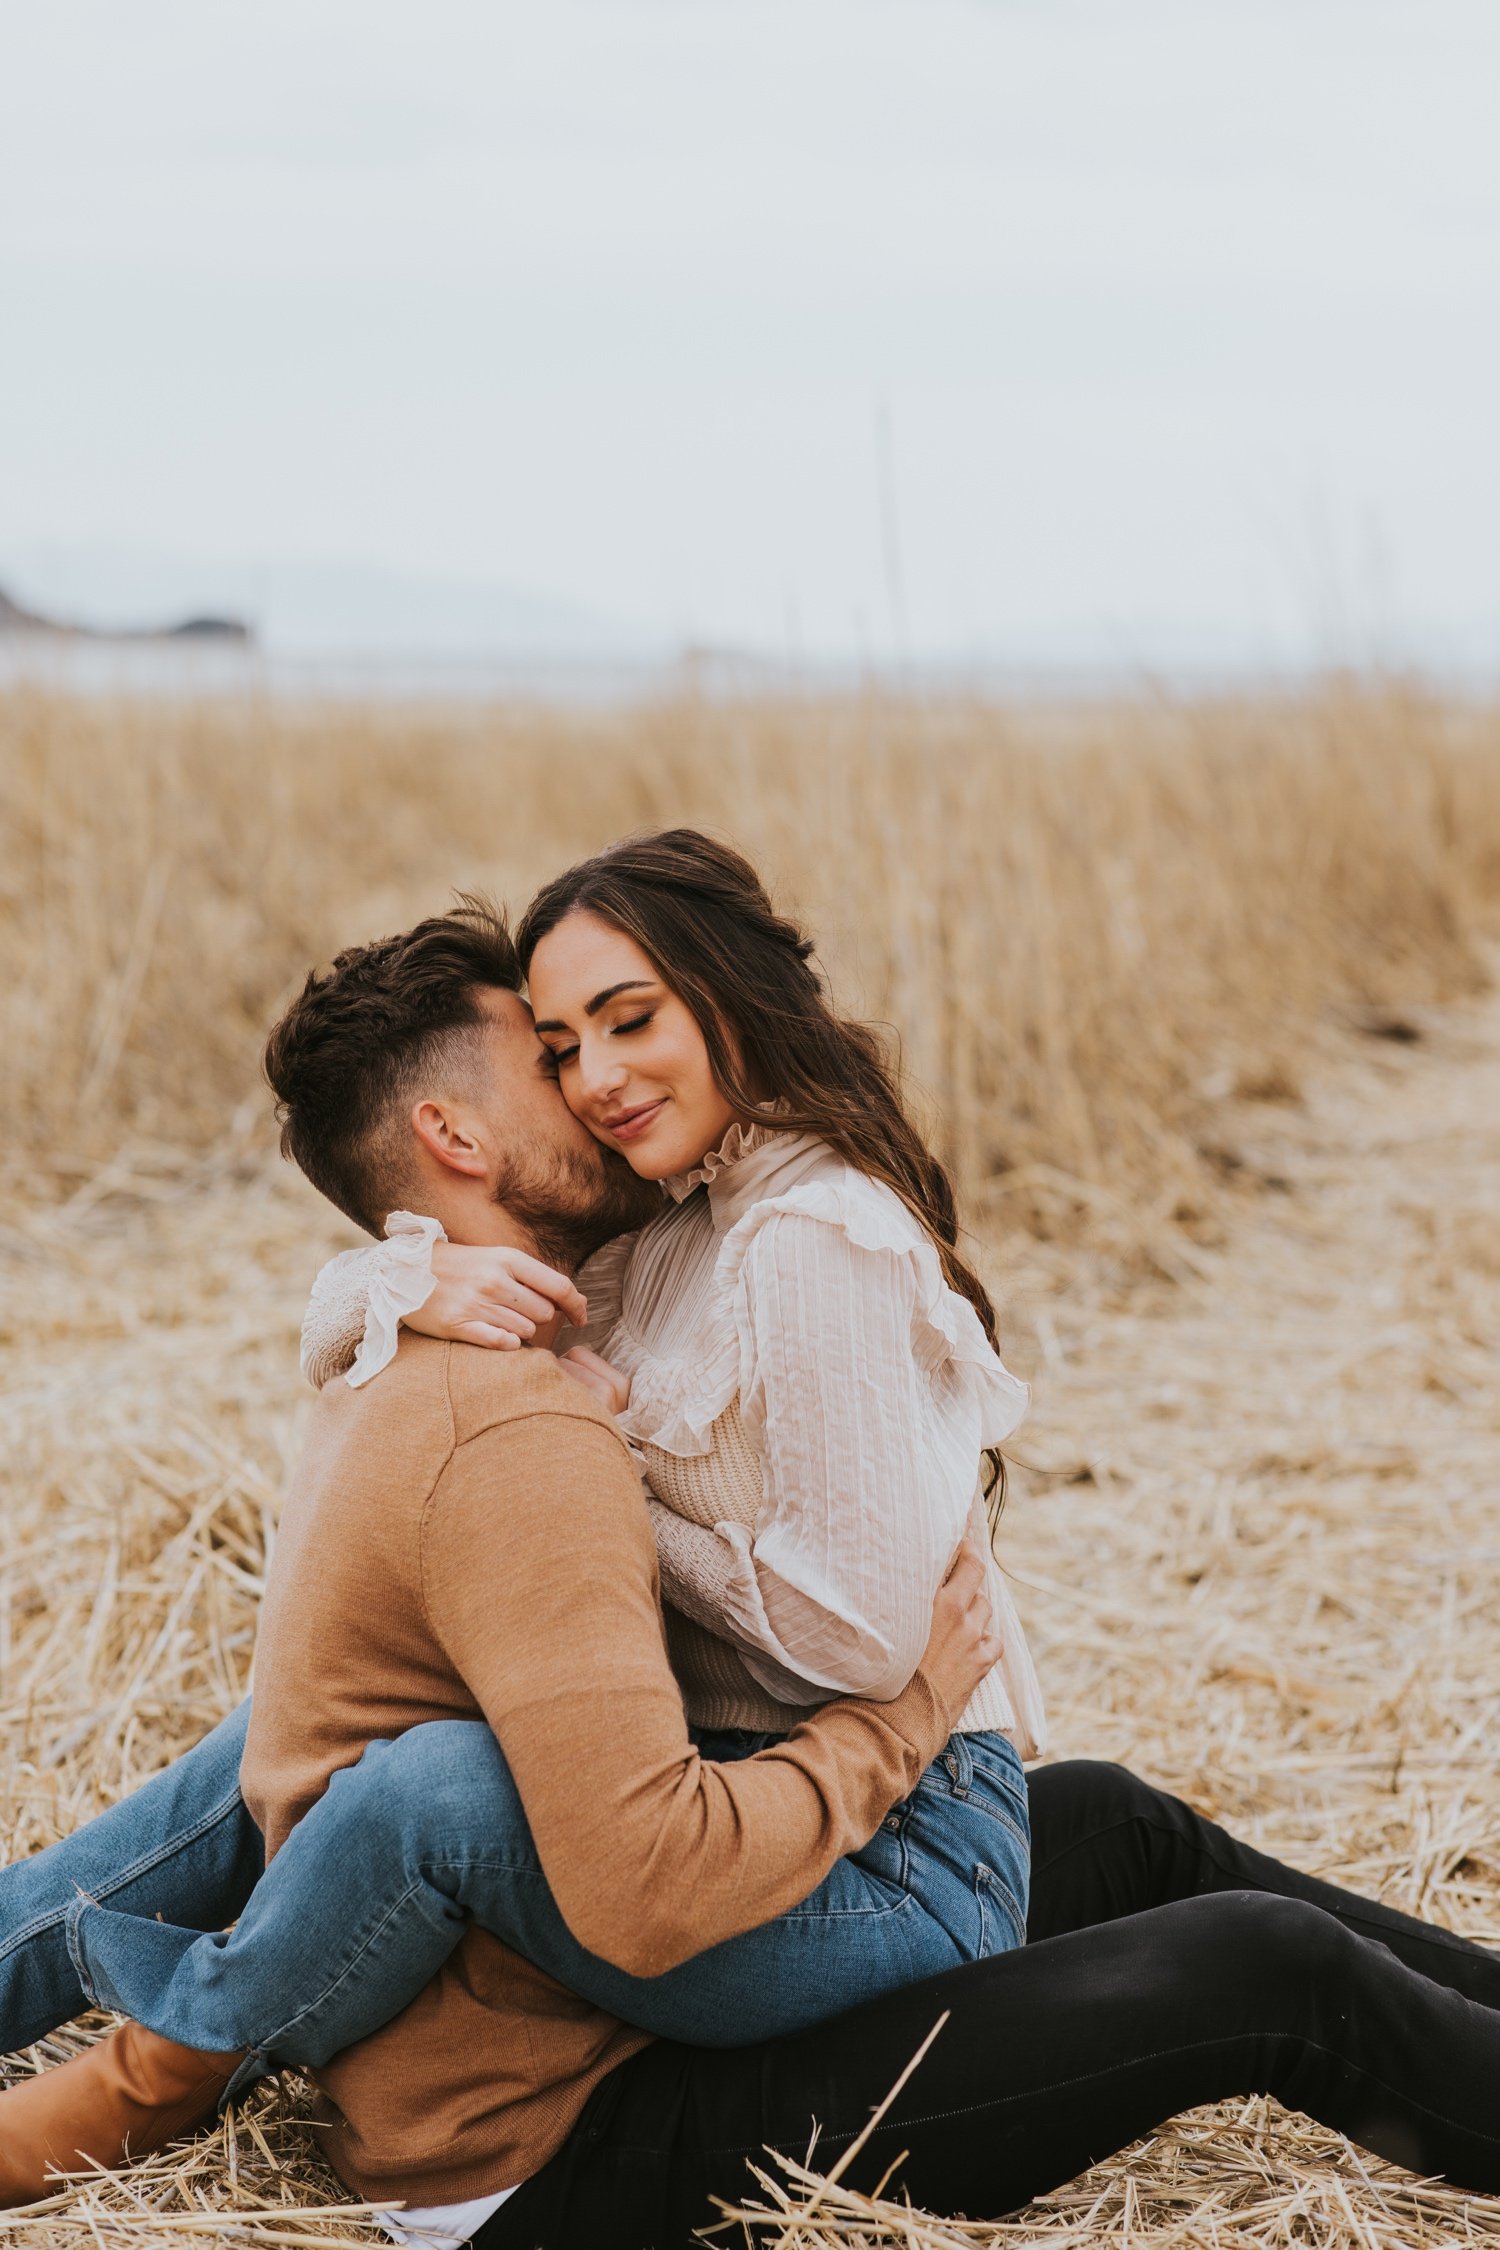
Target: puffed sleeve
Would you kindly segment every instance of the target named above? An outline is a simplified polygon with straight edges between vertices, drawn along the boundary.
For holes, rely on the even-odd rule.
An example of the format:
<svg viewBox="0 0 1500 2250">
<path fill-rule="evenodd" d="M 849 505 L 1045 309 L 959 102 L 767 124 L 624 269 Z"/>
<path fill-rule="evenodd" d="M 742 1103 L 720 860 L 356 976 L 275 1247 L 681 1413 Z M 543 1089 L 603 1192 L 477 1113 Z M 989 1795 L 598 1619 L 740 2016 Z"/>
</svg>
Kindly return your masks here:
<svg viewBox="0 0 1500 2250">
<path fill-rule="evenodd" d="M 834 1215 L 784 1208 L 753 1227 L 734 1283 L 742 1362 L 741 1413 L 763 1463 L 764 1496 L 755 1532 L 727 1522 L 715 1534 L 735 1551 L 722 1596 L 728 1628 L 760 1683 L 782 1699 L 810 1701 L 827 1694 L 893 1698 L 912 1676 L 929 1635 L 933 1597 L 972 1514 L 981 1447 L 1019 1422 L 1027 1394 L 991 1354 L 971 1310 L 947 1292 L 931 1245 L 879 1238 L 861 1241 Z"/>
<path fill-rule="evenodd" d="M 354 1388 L 372 1379 L 396 1356 L 401 1318 L 425 1303 L 435 1284 L 431 1255 L 435 1242 L 448 1239 L 438 1220 L 397 1211 L 387 1219 L 386 1241 L 340 1254 L 326 1264 L 315 1279 L 301 1330 L 302 1373 L 318 1388 L 343 1374 Z"/>
</svg>

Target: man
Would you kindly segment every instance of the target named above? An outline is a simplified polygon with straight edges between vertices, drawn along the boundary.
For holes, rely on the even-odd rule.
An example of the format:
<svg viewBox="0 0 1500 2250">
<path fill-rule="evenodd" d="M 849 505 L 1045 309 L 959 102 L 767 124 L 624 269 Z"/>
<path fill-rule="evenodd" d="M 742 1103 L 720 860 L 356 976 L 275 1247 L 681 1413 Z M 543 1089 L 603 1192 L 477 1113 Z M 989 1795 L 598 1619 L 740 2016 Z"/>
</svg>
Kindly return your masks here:
<svg viewBox="0 0 1500 2250">
<path fill-rule="evenodd" d="M 500 1354 L 413 1337 L 379 1386 L 327 1385 L 285 1509 L 261 1623 L 254 1708 L 240 1776 L 270 1852 L 365 1748 L 431 1720 L 485 1718 L 502 1743 L 556 1902 L 576 1939 L 609 1963 L 646 1978 L 795 1907 L 906 1796 L 940 1748 L 973 1683 L 994 1655 L 977 1573 L 956 1577 L 925 1669 L 893 1703 L 828 1705 L 777 1748 L 729 1767 L 703 1763 L 691 1745 L 661 1632 L 653 1548 L 637 1475 L 610 1417 L 543 1352 Z M 352 950 L 308 986 L 270 1038 L 266 1069 L 282 1101 L 285 1144 L 317 1186 L 374 1233 L 394 1207 L 416 1205 L 456 1236 L 570 1264 L 643 1215 L 640 1183 L 588 1135 L 562 1103 L 526 1011 L 504 925 L 473 905 L 383 944 Z M 325 2079 L 339 2106 L 325 2145 L 363 2192 L 444 2207 L 495 2197 L 549 2160 L 598 2081 L 646 2041 L 476 1929 L 451 1968 L 393 2027 L 333 2063 Z M 42 2191 L 45 2161 L 138 2152 L 206 2112 L 245 2059 L 181 2047 L 136 2025 L 0 2100 L 0 2201 Z M 84 2003 L 77 1966 L 91 1966 L 88 1997 L 113 1997 L 90 1960 L 91 1902 L 27 1915 L 41 1886 L 111 1893 L 128 1949 L 146 1948 L 183 1909 L 183 1856 L 151 1826 L 150 1791 L 29 1868 L 22 1948 L 10 1947 L 32 2033 Z M 203 1835 L 214 1877 L 183 1919 L 237 1914 L 254 1855 L 225 1839 L 237 1824 L 222 1770 L 233 1722 L 212 1747 Z M 158 1864 L 118 1896 L 145 1844 Z M 178 1829 L 195 1827 L 192 1805 L 173 1809 Z"/>
</svg>

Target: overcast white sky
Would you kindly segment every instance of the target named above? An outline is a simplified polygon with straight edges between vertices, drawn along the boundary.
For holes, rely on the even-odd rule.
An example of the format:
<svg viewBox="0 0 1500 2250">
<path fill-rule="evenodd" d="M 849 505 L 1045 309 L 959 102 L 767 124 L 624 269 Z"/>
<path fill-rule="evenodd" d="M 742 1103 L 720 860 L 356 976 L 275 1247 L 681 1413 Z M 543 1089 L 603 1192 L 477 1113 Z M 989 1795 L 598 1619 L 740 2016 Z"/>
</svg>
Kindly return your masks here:
<svg viewBox="0 0 1500 2250">
<path fill-rule="evenodd" d="M 0 14 L 0 572 L 51 599 L 245 598 L 267 604 L 284 639 L 367 630 L 396 579 L 473 589 L 464 630 L 485 633 L 485 589 L 541 598 L 537 627 L 766 646 L 1127 661 L 1377 654 L 1500 660 L 1500 5 L 1491 0 L 410 0 L 50 0 Z"/>
</svg>

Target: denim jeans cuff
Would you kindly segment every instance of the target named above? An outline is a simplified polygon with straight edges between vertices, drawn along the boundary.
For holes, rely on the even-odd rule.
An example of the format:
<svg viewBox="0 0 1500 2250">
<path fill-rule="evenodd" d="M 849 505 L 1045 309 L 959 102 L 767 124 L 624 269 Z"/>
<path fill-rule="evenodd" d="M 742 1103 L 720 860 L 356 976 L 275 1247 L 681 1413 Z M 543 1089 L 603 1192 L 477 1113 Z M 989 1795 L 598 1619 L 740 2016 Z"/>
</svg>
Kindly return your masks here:
<svg viewBox="0 0 1500 2250">
<path fill-rule="evenodd" d="M 251 2050 L 246 2055 L 225 2088 L 219 2103 L 221 2111 L 229 2106 L 261 2079 L 276 2074 L 277 2066 L 269 2056 L 257 2050 Z"/>
<path fill-rule="evenodd" d="M 67 1907 L 64 1918 L 64 1934 L 68 1952 L 79 1981 L 92 2007 L 114 2010 L 118 2004 L 110 1992 L 100 1990 L 89 1960 L 82 1928 L 85 1915 L 98 1909 L 97 1902 L 81 1892 Z"/>
<path fill-rule="evenodd" d="M 120 1921 L 93 1899 L 80 1894 L 65 1911 L 64 1930 L 68 1951 L 83 1991 L 94 2007 L 131 2017 L 135 2012 L 125 2005 L 106 1974 L 91 1960 L 88 1939 L 88 1916 Z M 221 2109 L 259 2079 L 274 2073 L 277 2067 L 272 2057 L 254 2048 L 245 2055 L 219 2100 Z M 172 2032 L 161 2032 L 158 2036 L 173 2037 Z"/>
</svg>

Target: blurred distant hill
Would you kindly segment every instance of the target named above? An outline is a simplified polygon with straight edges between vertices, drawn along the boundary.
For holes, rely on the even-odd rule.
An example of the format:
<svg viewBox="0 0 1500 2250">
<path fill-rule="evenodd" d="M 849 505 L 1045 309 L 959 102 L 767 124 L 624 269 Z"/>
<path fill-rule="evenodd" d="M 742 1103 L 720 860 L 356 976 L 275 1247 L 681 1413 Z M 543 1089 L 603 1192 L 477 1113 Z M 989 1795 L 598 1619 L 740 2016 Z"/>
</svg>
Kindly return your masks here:
<svg viewBox="0 0 1500 2250">
<path fill-rule="evenodd" d="M 211 641 L 247 645 L 253 638 L 251 628 L 240 618 L 216 615 L 193 615 L 165 625 L 141 627 L 93 627 L 75 620 L 48 616 L 21 605 L 0 586 L 0 634 L 12 632 L 119 641 Z"/>
<path fill-rule="evenodd" d="M 86 618 L 117 640 L 113 627 L 143 618 L 249 620 L 254 650 L 273 661 L 371 661 L 383 667 L 406 660 L 489 663 L 541 661 L 570 664 L 660 657 L 674 639 L 515 583 L 395 568 L 353 557 L 230 557 L 155 550 L 148 546 L 70 545 L 36 540 L 0 545 L 0 580 L 28 610 L 53 618 Z"/>
</svg>

